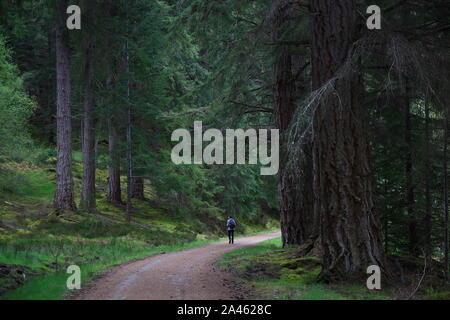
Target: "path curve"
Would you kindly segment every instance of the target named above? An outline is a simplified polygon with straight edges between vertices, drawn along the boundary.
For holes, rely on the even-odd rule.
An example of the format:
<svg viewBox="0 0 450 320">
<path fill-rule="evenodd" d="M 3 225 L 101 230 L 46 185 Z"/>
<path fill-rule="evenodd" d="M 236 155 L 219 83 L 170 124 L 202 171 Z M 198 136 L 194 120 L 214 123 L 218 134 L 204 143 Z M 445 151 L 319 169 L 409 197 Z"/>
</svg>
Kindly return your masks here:
<svg viewBox="0 0 450 320">
<path fill-rule="evenodd" d="M 220 242 L 180 251 L 156 255 L 137 261 L 116 266 L 109 272 L 89 285 L 72 299 L 87 300 L 173 300 L 231 300 L 244 298 L 241 293 L 231 289 L 226 284 L 232 282 L 232 276 L 214 266 L 215 262 L 224 254 L 231 251 L 255 245 L 259 242 L 280 236 L 279 232 L 266 234 L 236 239 L 235 244 L 231 245 L 226 242 Z"/>
</svg>

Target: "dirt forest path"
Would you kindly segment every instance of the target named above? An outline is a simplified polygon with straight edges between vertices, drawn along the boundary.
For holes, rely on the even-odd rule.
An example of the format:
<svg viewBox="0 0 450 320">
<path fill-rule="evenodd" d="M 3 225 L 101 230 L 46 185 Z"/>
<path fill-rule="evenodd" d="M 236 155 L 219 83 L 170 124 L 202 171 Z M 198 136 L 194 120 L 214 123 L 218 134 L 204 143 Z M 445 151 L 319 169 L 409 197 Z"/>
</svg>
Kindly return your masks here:
<svg viewBox="0 0 450 320">
<path fill-rule="evenodd" d="M 73 299 L 86 300 L 125 300 L 129 299 L 140 300 L 203 300 L 207 299 L 216 300 L 232 300 L 245 298 L 245 293 L 239 292 L 239 288 L 230 286 L 233 277 L 229 274 L 218 269 L 214 264 L 224 253 L 254 245 L 259 242 L 280 236 L 279 232 L 266 234 L 236 239 L 233 245 L 228 244 L 228 241 L 215 243 L 195 248 L 152 256 L 135 262 L 120 265 L 112 269 L 105 275 L 90 284 Z"/>
</svg>

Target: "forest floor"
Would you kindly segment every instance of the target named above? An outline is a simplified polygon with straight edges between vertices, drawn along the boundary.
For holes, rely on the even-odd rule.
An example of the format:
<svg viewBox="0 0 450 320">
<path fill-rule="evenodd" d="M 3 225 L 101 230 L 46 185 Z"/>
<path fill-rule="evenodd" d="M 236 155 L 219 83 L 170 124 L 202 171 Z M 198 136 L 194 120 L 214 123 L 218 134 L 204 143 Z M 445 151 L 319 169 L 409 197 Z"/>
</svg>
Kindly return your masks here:
<svg viewBox="0 0 450 320">
<path fill-rule="evenodd" d="M 420 265 L 420 260 L 415 261 L 409 260 L 402 261 L 405 274 L 405 284 L 389 283 L 382 278 L 381 285 L 381 290 L 369 290 L 366 286 L 366 278 L 358 282 L 326 284 L 317 282 L 317 277 L 321 271 L 321 261 L 316 257 L 298 257 L 297 248 L 281 248 L 281 239 L 275 238 L 259 243 L 255 246 L 239 249 L 225 254 L 216 264 L 218 268 L 231 274 L 240 281 L 236 284 L 245 291 L 249 293 L 248 299 L 279 300 L 394 300 L 417 299 L 446 300 L 450 299 L 450 288 L 439 281 L 433 276 L 427 276 L 415 294 L 410 296 L 418 286 L 419 280 L 422 276 L 423 265 Z"/>
<path fill-rule="evenodd" d="M 73 299 L 92 300 L 105 300 L 109 299 L 116 300 L 128 299 L 139 300 L 167 300 L 171 299 L 182 300 L 219 300 L 242 299 L 248 298 L 248 293 L 239 286 L 237 280 L 230 274 L 221 270 L 215 266 L 216 261 L 225 253 L 239 249 L 251 247 L 262 241 L 280 236 L 279 232 L 236 239 L 234 244 L 230 244 L 226 241 L 175 252 L 161 254 L 131 263 L 127 263 L 116 267 L 90 284 L 79 294 L 72 297 Z"/>
<path fill-rule="evenodd" d="M 331 286 L 317 283 L 316 280 L 321 270 L 321 261 L 314 257 L 295 258 L 295 248 L 281 248 L 281 238 L 275 238 L 260 243 L 250 248 L 244 248 L 225 254 L 217 264 L 218 268 L 231 274 L 240 279 L 240 286 L 250 293 L 250 299 L 286 300 L 336 300 L 359 299 L 391 299 L 391 295 L 386 290 L 380 291 L 370 291 L 366 289 L 365 282 L 358 285 L 341 284 L 337 286 Z"/>
</svg>

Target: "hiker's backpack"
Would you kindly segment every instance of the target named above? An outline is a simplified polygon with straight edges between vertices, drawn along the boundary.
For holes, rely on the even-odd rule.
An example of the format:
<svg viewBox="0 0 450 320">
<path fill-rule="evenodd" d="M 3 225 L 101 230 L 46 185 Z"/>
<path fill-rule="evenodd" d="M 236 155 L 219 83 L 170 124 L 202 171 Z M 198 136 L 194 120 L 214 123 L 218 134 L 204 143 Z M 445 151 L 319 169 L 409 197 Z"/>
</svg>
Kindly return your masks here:
<svg viewBox="0 0 450 320">
<path fill-rule="evenodd" d="M 232 218 L 228 220 L 228 227 L 229 227 L 233 229 L 235 228 L 236 224 L 234 220 L 234 218 L 233 220 Z"/>
</svg>

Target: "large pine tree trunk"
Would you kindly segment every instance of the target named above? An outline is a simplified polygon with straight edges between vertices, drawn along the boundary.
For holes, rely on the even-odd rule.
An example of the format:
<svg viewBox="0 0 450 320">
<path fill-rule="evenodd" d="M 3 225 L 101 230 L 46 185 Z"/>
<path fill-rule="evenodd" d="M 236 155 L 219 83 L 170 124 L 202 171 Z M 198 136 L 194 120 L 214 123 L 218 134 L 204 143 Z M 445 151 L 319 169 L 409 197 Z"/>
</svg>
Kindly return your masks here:
<svg viewBox="0 0 450 320">
<path fill-rule="evenodd" d="M 57 78 L 57 152 L 56 179 L 56 188 L 54 200 L 54 208 L 58 210 L 75 210 L 76 206 L 74 200 L 72 170 L 72 157 L 71 136 L 72 132 L 71 121 L 70 92 L 71 88 L 70 84 L 69 41 L 66 26 L 66 11 L 67 5 L 66 1 L 57 1 L 57 8 L 56 43 L 56 54 L 57 64 L 56 68 Z"/>
<path fill-rule="evenodd" d="M 109 154 L 109 161 L 110 163 L 108 169 L 108 201 L 113 204 L 118 205 L 122 205 L 121 191 L 120 170 L 120 156 L 118 148 L 118 137 L 113 117 L 110 117 L 108 121 L 108 132 L 109 138 L 108 142 Z"/>
<path fill-rule="evenodd" d="M 313 213 L 312 190 L 312 168 L 311 145 L 309 141 L 301 141 L 304 157 L 298 160 L 298 166 L 301 172 L 293 173 L 287 167 L 288 158 L 287 149 L 287 130 L 294 116 L 296 109 L 296 98 L 301 94 L 296 86 L 294 70 L 294 56 L 290 53 L 287 45 L 279 45 L 277 49 L 274 69 L 275 87 L 274 85 L 275 113 L 277 126 L 280 131 L 282 139 L 279 176 L 280 216 L 283 246 L 302 244 L 312 234 L 312 217 Z M 282 39 L 284 28 L 289 16 L 288 8 L 283 0 L 273 0 L 271 16 L 272 20 L 272 39 L 274 43 Z M 305 77 L 300 77 L 303 82 Z"/>
<path fill-rule="evenodd" d="M 84 109 L 83 132 L 83 146 L 82 144 L 83 162 L 82 191 L 81 195 L 80 208 L 91 211 L 96 209 L 95 190 L 95 135 L 94 110 L 95 106 L 93 92 L 93 78 L 94 68 L 93 66 L 94 58 L 93 54 L 94 46 L 93 38 L 89 35 L 85 41 L 84 56 L 85 61 L 84 64 Z"/>
<path fill-rule="evenodd" d="M 321 221 L 321 237 L 323 256 L 323 270 L 319 278 L 323 281 L 348 280 L 366 275 L 366 268 L 370 265 L 384 266 L 384 256 L 381 238 L 380 224 L 374 203 L 368 155 L 368 146 L 365 136 L 364 116 L 361 104 L 362 86 L 358 63 L 353 63 L 351 70 L 333 80 L 338 71 L 352 54 L 353 46 L 359 35 L 358 12 L 355 0 L 312 0 L 312 71 L 313 89 L 317 89 L 332 81 L 334 90 L 319 103 L 314 113 L 313 126 L 313 142 L 315 209 Z"/>
</svg>

